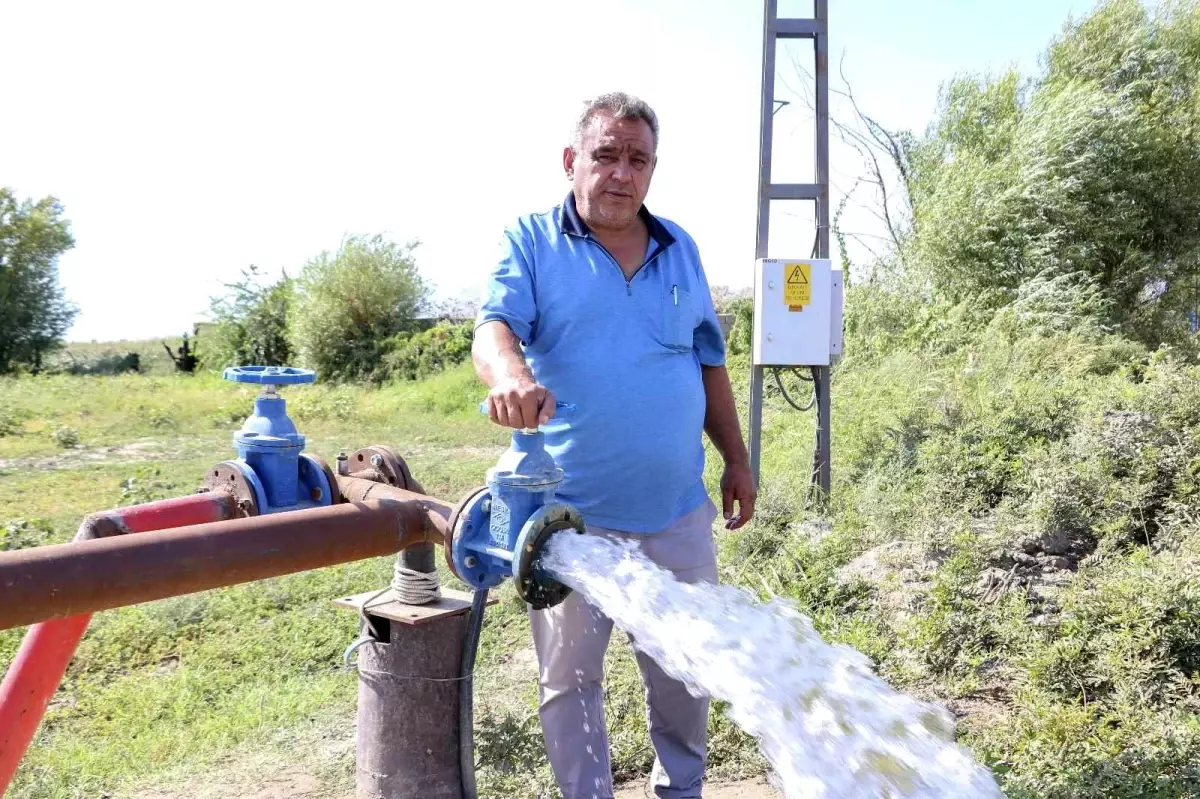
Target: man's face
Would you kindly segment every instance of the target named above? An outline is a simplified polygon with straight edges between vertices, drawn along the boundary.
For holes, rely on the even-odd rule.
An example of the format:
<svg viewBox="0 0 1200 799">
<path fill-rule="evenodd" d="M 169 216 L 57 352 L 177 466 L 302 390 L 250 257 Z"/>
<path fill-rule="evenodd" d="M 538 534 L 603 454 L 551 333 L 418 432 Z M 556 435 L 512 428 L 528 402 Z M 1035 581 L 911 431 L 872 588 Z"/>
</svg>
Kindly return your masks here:
<svg viewBox="0 0 1200 799">
<path fill-rule="evenodd" d="M 615 119 L 610 115 L 601 112 L 592 116 L 575 146 L 564 149 L 564 168 L 572 181 L 578 212 L 590 228 L 622 230 L 632 224 L 647 194 L 656 163 L 653 132 L 644 120 Z"/>
</svg>

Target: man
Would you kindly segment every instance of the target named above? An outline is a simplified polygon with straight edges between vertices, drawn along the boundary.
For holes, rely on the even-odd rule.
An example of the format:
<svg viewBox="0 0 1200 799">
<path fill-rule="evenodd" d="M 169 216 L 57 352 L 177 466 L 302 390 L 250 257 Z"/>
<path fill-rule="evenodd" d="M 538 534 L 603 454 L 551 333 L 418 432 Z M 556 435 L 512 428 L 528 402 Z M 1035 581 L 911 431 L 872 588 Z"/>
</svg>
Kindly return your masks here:
<svg viewBox="0 0 1200 799">
<path fill-rule="evenodd" d="M 565 473 L 559 496 L 580 510 L 590 533 L 636 539 L 649 557 L 685 582 L 717 581 L 712 524 L 717 512 L 703 485 L 703 429 L 726 461 L 721 484 L 726 528 L 737 529 L 752 518 L 756 494 L 724 360 L 724 342 L 695 243 L 678 225 L 652 215 L 643 204 L 656 165 L 657 117 L 646 103 L 619 92 L 587 102 L 562 162 L 572 189 L 563 204 L 545 213 L 523 217 L 507 231 L 474 332 L 473 359 L 480 378 L 491 388 L 486 402 L 493 421 L 514 428 L 545 427 L 547 447 Z M 555 608 L 529 612 L 540 668 L 540 714 L 552 769 L 565 799 L 612 797 L 611 771 L 603 708 L 603 660 L 613 624 L 575 593 Z M 700 797 L 705 759 L 708 705 L 639 653 L 638 661 L 646 688 L 650 734 L 656 754 L 653 782 L 658 797 Z M 576 407 L 570 413 L 554 414 L 556 397 Z"/>
</svg>

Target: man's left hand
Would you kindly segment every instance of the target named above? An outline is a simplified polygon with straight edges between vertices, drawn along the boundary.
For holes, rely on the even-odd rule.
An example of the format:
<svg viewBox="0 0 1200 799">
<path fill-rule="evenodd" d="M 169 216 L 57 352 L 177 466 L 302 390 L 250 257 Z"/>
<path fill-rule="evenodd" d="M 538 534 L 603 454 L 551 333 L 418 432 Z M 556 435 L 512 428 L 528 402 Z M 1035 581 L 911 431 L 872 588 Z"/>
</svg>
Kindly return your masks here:
<svg viewBox="0 0 1200 799">
<path fill-rule="evenodd" d="M 749 522 L 753 516 L 757 492 L 754 479 L 748 464 L 735 464 L 727 463 L 720 482 L 723 504 L 723 513 L 726 529 L 735 530 Z M 738 504 L 738 513 L 734 514 L 734 502 Z"/>
</svg>

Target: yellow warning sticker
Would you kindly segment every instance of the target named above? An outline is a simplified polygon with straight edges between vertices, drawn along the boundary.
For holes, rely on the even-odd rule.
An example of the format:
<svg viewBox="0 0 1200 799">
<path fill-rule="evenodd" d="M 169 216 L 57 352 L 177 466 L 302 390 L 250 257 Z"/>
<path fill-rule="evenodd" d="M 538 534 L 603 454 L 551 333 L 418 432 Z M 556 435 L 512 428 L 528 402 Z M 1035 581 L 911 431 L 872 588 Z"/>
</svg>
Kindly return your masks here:
<svg viewBox="0 0 1200 799">
<path fill-rule="evenodd" d="M 796 311 L 802 310 L 804 306 L 811 303 L 811 263 L 789 263 L 784 265 L 784 303 L 789 306 L 789 310 Z"/>
</svg>

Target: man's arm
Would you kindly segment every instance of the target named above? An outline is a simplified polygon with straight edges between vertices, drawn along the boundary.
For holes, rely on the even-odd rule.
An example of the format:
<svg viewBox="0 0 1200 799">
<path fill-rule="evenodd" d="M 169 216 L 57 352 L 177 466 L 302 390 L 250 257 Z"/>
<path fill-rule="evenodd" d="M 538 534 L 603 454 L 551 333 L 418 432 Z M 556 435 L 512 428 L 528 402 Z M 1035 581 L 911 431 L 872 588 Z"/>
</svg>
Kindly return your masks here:
<svg viewBox="0 0 1200 799">
<path fill-rule="evenodd" d="M 735 402 L 726 366 L 702 366 L 701 370 L 706 396 L 705 431 L 724 459 L 725 467 L 721 481 L 723 512 L 727 529 L 738 529 L 749 521 L 753 516 L 757 493 L 754 479 L 749 466 L 749 458 L 742 436 Z M 735 500 L 739 511 L 733 514 Z"/>
<path fill-rule="evenodd" d="M 490 389 L 487 401 L 488 415 L 495 422 L 504 426 L 521 429 L 535 428 L 549 420 L 554 415 L 555 399 L 546 388 L 537 383 L 524 358 L 518 338 L 503 321 L 493 320 L 480 325 L 475 331 L 472 346 L 472 359 L 477 375 Z"/>
</svg>

